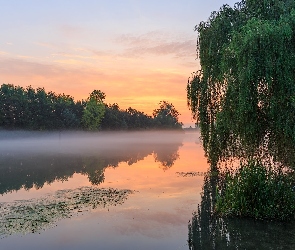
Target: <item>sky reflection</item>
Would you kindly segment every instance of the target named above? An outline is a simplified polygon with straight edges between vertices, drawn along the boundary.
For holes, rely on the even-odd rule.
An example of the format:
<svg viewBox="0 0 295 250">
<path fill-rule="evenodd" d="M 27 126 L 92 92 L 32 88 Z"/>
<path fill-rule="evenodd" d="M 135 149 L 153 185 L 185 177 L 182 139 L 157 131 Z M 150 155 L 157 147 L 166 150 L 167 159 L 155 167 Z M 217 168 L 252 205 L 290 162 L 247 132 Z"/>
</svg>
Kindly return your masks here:
<svg viewBox="0 0 295 250">
<path fill-rule="evenodd" d="M 114 139 L 115 143 L 113 149 L 107 153 L 107 147 L 99 147 L 83 146 L 83 144 L 71 145 L 75 152 L 80 147 L 80 153 L 70 154 L 70 149 L 66 147 L 67 143 L 63 142 L 63 152 L 55 163 L 59 168 L 50 167 L 50 159 L 43 158 L 34 166 L 29 164 L 31 160 L 19 167 L 19 153 L 13 152 L 8 154 L 16 161 L 12 161 L 11 169 L 16 168 L 20 172 L 40 170 L 43 175 L 68 176 L 62 181 L 57 178 L 51 182 L 46 182 L 37 190 L 33 188 L 26 190 L 22 188 L 17 191 L 13 188 L 0 198 L 0 202 L 12 202 L 16 199 L 29 199 L 42 200 L 49 196 L 53 196 L 57 190 L 76 190 L 84 186 L 90 188 L 124 190 L 132 190 L 132 194 L 122 203 L 104 208 L 100 206 L 84 213 L 76 212 L 77 216 L 60 220 L 55 220 L 56 227 L 50 228 L 45 231 L 41 230 L 41 234 L 29 234 L 23 237 L 19 237 L 12 235 L 1 240 L 1 246 L 18 248 L 20 241 L 23 249 L 38 249 L 40 242 L 44 240 L 45 249 L 61 248 L 66 249 L 92 249 L 95 245 L 100 249 L 188 249 L 187 242 L 187 224 L 200 201 L 199 195 L 204 177 L 200 175 L 183 177 L 177 173 L 182 172 L 206 172 L 208 167 L 198 140 L 198 134 L 168 135 L 164 136 L 146 134 L 135 141 L 136 135 L 130 134 L 129 142 L 118 135 Z M 177 153 L 178 157 L 169 168 L 163 168 L 163 161 L 157 161 L 155 155 L 163 154 L 167 152 L 168 158 Z M 94 173 L 103 170 L 104 181 L 94 185 L 89 178 L 89 172 Z M 5 169 L 4 159 L 8 160 L 6 151 L 2 148 L 2 154 L 0 167 Z M 32 161 L 40 158 L 40 153 L 37 158 L 31 157 Z M 91 152 L 85 149 L 85 154 L 83 148 L 92 148 Z M 89 159 L 96 163 L 89 165 Z M 51 150 L 57 150 L 53 146 Z M 21 177 L 16 180 L 23 180 Z"/>
</svg>

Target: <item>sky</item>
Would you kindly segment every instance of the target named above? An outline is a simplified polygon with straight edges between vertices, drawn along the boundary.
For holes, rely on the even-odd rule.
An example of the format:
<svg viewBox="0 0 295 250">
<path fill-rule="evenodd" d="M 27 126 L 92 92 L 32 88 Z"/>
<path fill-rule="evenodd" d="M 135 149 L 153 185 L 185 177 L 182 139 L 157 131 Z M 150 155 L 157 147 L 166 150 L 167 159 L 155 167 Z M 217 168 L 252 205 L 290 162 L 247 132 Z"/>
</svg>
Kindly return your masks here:
<svg viewBox="0 0 295 250">
<path fill-rule="evenodd" d="M 216 11 L 224 4 L 234 5 L 237 0 L 107 0 L 42 0 L 0 0 L 1 7 L 0 26 L 1 31 L 0 42 L 0 82 L 25 87 L 30 85 L 35 88 L 44 87 L 46 91 L 69 94 L 76 100 L 86 99 L 93 90 L 97 89 L 103 91 L 106 95 L 105 103 L 118 103 L 121 109 L 131 107 L 151 115 L 153 110 L 159 107 L 159 102 L 163 100 L 173 104 L 180 113 L 179 120 L 184 123 L 185 127 L 194 125 L 190 111 L 187 106 L 186 93 L 186 85 L 191 73 L 200 68 L 196 55 L 196 46 L 197 34 L 194 30 L 195 25 L 208 19 L 212 11 Z"/>
</svg>

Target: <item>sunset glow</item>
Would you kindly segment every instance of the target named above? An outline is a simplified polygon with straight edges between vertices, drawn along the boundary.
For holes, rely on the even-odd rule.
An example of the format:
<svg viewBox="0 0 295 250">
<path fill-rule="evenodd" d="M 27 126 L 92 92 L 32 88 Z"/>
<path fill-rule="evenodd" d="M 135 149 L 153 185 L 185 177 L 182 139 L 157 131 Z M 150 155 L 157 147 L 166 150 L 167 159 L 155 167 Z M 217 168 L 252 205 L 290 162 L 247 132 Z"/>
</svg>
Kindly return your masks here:
<svg viewBox="0 0 295 250">
<path fill-rule="evenodd" d="M 106 93 L 106 103 L 118 103 L 120 107 L 124 109 L 130 107 L 143 111 L 150 115 L 162 99 L 172 103 L 181 114 L 180 121 L 187 126 L 194 124 L 186 104 L 186 86 L 187 80 L 191 73 L 199 69 L 199 63 L 195 56 L 197 34 L 194 30 L 194 26 L 208 17 L 212 10 L 220 8 L 221 2 L 211 0 L 206 2 L 198 0 L 174 1 L 137 1 L 133 0 L 119 1 L 97 1 L 91 0 L 84 2 L 76 0 L 72 1 L 23 1 L 13 0 L 0 2 L 2 11 L 0 26 L 4 32 L 0 39 L 0 82 L 23 86 L 44 87 L 46 91 L 52 91 L 71 95 L 77 100 L 86 99 L 92 90 L 99 89 Z M 232 5 L 236 1 L 228 0 L 228 4 Z"/>
</svg>

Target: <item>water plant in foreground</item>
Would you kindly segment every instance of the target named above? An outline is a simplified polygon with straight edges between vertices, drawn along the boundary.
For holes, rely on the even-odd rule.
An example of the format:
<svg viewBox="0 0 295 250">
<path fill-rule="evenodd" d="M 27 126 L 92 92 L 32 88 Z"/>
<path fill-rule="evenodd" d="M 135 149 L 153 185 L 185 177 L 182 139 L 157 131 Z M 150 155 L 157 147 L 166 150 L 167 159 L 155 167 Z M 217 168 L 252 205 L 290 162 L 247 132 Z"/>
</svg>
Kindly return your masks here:
<svg viewBox="0 0 295 250">
<path fill-rule="evenodd" d="M 293 172 L 285 169 L 267 167 L 259 162 L 250 161 L 246 164 L 242 164 L 234 171 L 227 170 L 222 173 L 217 190 L 215 210 L 216 214 L 220 216 L 227 216 L 250 217 L 257 219 L 268 219 L 285 220 L 295 216 L 295 197 Z"/>
<path fill-rule="evenodd" d="M 134 191 L 126 189 L 100 188 L 92 187 L 82 187 L 75 189 L 61 190 L 38 199 L 24 200 L 20 200 L 12 202 L 4 202 L 0 203 L 0 239 L 9 235 L 18 234 L 38 233 L 54 226 L 58 221 L 85 213 L 100 208 L 108 208 L 112 206 L 122 205 L 127 199 L 129 195 L 134 193 Z"/>
</svg>

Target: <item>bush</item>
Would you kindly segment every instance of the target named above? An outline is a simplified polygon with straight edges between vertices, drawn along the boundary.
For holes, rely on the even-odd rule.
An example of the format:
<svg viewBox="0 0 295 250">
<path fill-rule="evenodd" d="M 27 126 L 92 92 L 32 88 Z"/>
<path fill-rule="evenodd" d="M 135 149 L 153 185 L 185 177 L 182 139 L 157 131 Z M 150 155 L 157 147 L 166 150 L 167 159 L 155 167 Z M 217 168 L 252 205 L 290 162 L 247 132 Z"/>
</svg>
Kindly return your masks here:
<svg viewBox="0 0 295 250">
<path fill-rule="evenodd" d="M 242 165 L 235 171 L 226 171 L 222 174 L 221 183 L 219 186 L 215 209 L 216 213 L 221 216 L 231 216 L 252 217 L 256 219 L 272 219 L 285 220 L 295 215 L 295 204 L 294 179 L 292 173 L 278 169 L 271 169 L 258 162 L 250 162 L 246 165 Z"/>
</svg>

